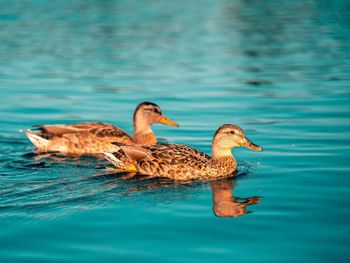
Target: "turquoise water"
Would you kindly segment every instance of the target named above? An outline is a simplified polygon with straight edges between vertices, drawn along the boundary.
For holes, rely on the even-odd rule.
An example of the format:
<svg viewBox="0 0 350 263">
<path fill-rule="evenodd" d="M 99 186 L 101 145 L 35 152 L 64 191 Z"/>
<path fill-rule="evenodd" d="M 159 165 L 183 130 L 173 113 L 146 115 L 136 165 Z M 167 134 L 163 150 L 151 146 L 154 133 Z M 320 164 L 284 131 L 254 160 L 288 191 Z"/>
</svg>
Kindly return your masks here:
<svg viewBox="0 0 350 263">
<path fill-rule="evenodd" d="M 349 225 L 350 211 L 349 191 L 350 177 L 350 8 L 349 1 L 221 1 L 0 1 L 0 262 L 221 262 L 349 262 L 350 229 Z M 188 144 L 210 154 L 211 137 L 218 126 L 224 123 L 235 123 L 242 127 L 253 142 L 263 146 L 264 152 L 255 152 L 244 149 L 233 150 L 239 162 L 239 172 L 237 178 L 211 183 L 205 181 L 180 186 L 165 180 L 120 179 L 118 175 L 93 176 L 103 172 L 107 162 L 86 157 L 80 159 L 34 155 L 32 144 L 17 130 L 44 123 L 69 123 L 95 120 L 115 123 L 129 132 L 132 128 L 131 118 L 135 105 L 145 99 L 159 104 L 168 116 L 181 124 L 181 128 L 154 126 L 157 135 L 172 142 Z M 226 191 L 232 192 L 231 206 L 254 199 L 260 203 L 245 207 L 250 213 L 241 210 L 238 217 L 216 217 L 213 196 Z"/>
</svg>

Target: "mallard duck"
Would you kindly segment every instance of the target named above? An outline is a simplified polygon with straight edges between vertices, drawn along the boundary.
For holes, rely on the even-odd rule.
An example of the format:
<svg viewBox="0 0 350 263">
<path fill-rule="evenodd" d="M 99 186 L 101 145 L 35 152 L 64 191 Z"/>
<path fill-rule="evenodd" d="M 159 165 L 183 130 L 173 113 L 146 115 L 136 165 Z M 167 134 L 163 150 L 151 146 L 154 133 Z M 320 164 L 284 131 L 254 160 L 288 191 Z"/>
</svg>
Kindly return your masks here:
<svg viewBox="0 0 350 263">
<path fill-rule="evenodd" d="M 212 157 L 211 157 L 200 151 L 189 146 L 177 144 L 170 144 L 147 146 L 129 145 L 117 145 L 118 149 L 116 152 L 104 152 L 105 157 L 121 171 L 131 172 L 156 177 L 165 177 L 177 180 L 210 179 L 232 176 L 237 168 L 237 163 L 231 152 L 233 148 L 241 146 L 258 151 L 262 151 L 261 147 L 252 143 L 245 135 L 241 128 L 232 124 L 224 124 L 216 132 L 212 141 Z"/>
<path fill-rule="evenodd" d="M 121 129 L 111 124 L 99 122 L 87 122 L 68 125 L 43 125 L 37 126 L 39 132 L 34 132 L 30 130 L 25 131 L 30 141 L 42 152 L 58 152 L 66 154 L 92 154 L 101 153 L 104 151 L 111 151 L 116 147 L 110 142 L 117 142 L 125 144 L 129 144 L 152 145 L 157 143 L 157 139 L 151 128 L 151 124 L 158 123 L 173 126 L 179 126 L 177 123 L 167 118 L 161 111 L 159 106 L 150 102 L 141 102 L 136 108 L 133 116 L 134 134 L 130 135 Z"/>
</svg>

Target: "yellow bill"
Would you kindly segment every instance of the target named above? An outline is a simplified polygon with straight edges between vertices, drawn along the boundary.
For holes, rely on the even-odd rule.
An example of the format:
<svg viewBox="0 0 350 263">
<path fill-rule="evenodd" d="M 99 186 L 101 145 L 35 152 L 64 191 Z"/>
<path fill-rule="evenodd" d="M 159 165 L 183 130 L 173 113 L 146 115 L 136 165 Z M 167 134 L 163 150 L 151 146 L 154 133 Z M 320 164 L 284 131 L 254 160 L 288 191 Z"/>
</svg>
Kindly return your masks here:
<svg viewBox="0 0 350 263">
<path fill-rule="evenodd" d="M 180 125 L 177 123 L 169 119 L 164 115 L 163 115 L 159 122 L 166 125 L 179 127 Z"/>
<path fill-rule="evenodd" d="M 257 151 L 263 151 L 263 148 L 253 143 L 247 138 L 245 138 L 246 140 L 243 146 L 244 146 L 249 149 Z"/>
</svg>

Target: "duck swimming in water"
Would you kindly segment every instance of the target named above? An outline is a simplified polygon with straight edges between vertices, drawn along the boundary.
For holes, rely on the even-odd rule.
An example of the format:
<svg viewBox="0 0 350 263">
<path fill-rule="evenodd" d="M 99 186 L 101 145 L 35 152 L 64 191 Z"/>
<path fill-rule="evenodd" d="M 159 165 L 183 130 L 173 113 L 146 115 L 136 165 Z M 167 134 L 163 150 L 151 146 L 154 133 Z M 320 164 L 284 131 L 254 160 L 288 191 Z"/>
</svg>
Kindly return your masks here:
<svg viewBox="0 0 350 263">
<path fill-rule="evenodd" d="M 34 132 L 30 130 L 24 131 L 29 139 L 37 148 L 40 152 L 58 152 L 66 154 L 94 154 L 101 153 L 105 151 L 113 151 L 116 147 L 110 142 L 116 142 L 128 144 L 153 145 L 157 143 L 157 139 L 151 128 L 151 124 L 158 123 L 173 126 L 179 126 L 178 123 L 168 119 L 161 111 L 159 106 L 151 102 L 141 102 L 136 108 L 133 116 L 134 134 L 130 135 L 121 129 L 113 125 L 100 122 L 87 122 L 68 125 L 43 125 L 37 126 L 39 132 Z"/>
<path fill-rule="evenodd" d="M 263 150 L 260 146 L 253 144 L 245 135 L 241 128 L 232 124 L 224 124 L 216 132 L 212 141 L 212 157 L 211 157 L 196 149 L 185 145 L 175 144 L 169 144 L 148 146 L 128 145 L 117 145 L 115 152 L 104 152 L 105 157 L 121 171 L 128 172 L 132 172 L 153 177 L 164 177 L 176 180 L 181 180 L 204 179 L 209 180 L 217 178 L 223 178 L 232 176 L 237 169 L 237 163 L 231 152 L 233 148 L 241 146 L 254 150 L 259 151 Z"/>
</svg>

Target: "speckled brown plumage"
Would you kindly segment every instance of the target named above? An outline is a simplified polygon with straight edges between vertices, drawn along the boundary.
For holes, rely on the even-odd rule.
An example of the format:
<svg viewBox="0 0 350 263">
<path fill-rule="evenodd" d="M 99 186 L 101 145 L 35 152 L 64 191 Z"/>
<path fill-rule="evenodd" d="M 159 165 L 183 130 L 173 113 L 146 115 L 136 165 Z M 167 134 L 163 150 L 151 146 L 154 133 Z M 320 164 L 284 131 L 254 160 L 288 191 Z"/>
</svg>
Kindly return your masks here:
<svg viewBox="0 0 350 263">
<path fill-rule="evenodd" d="M 133 137 L 121 129 L 111 124 L 99 122 L 87 122 L 68 125 L 44 125 L 36 126 L 37 132 L 29 130 L 25 132 L 33 144 L 42 152 L 59 152 L 67 154 L 93 154 L 100 153 L 104 151 L 111 151 L 115 150 L 115 146 L 110 143 L 115 142 L 126 144 L 133 144 L 152 145 L 157 143 L 157 139 L 151 128 L 152 123 L 160 123 L 174 126 L 178 126 L 178 124 L 166 118 L 162 113 L 160 109 L 156 104 L 149 102 L 143 102 L 137 106 L 133 116 L 134 126 L 134 132 Z"/>
<path fill-rule="evenodd" d="M 124 161 L 125 169 L 126 170 L 133 165 L 138 173 L 158 177 L 165 177 L 177 180 L 200 179 L 208 179 L 220 177 L 228 177 L 233 174 L 237 167 L 236 160 L 233 158 L 226 157 L 215 160 L 211 159 L 211 157 L 198 150 L 185 145 L 175 144 L 167 144 L 163 145 L 147 146 L 142 147 L 147 151 L 149 156 L 146 156 L 140 160 L 129 161 L 125 156 L 125 151 L 129 151 L 135 148 L 123 145 L 122 150 L 112 153 L 116 158 Z"/>
<path fill-rule="evenodd" d="M 35 133 L 27 130 L 27 134 L 33 133 L 38 136 L 43 138 L 48 142 L 45 144 L 41 144 L 38 148 L 42 151 L 50 151 L 67 153 L 72 154 L 80 154 L 82 153 L 87 154 L 100 153 L 103 151 L 116 149 L 111 143 L 117 141 L 126 144 L 132 144 L 133 142 L 132 137 L 122 130 L 110 124 L 98 122 L 88 122 L 86 123 L 81 123 L 70 125 L 44 125 L 38 126 L 39 132 Z"/>
<path fill-rule="evenodd" d="M 127 171 L 134 171 L 140 174 L 158 177 L 165 177 L 177 180 L 202 179 L 211 179 L 223 177 L 229 177 L 233 175 L 237 168 L 237 163 L 230 150 L 239 144 L 248 148 L 255 150 L 262 150 L 262 148 L 250 142 L 245 136 L 243 132 L 239 127 L 232 125 L 222 125 L 214 136 L 212 147 L 213 158 L 198 150 L 185 145 L 175 144 L 171 144 L 148 146 L 119 145 L 120 149 L 114 152 L 104 153 L 107 159 L 120 169 Z"/>
</svg>

